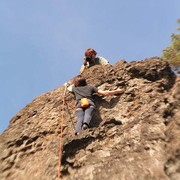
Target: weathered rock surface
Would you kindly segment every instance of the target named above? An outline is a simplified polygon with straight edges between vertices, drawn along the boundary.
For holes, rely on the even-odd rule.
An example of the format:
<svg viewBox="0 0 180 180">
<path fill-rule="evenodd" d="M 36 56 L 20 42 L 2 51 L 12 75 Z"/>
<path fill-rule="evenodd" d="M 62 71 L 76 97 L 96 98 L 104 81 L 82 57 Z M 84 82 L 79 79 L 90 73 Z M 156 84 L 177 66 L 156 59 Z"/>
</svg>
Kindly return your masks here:
<svg viewBox="0 0 180 180">
<path fill-rule="evenodd" d="M 176 180 L 180 179 L 180 78 L 175 75 L 171 70 L 168 64 L 157 57 L 129 63 L 122 61 L 117 62 L 114 66 L 95 66 L 83 73 L 88 83 L 104 90 L 107 89 L 125 88 L 126 90 L 124 94 L 105 97 L 95 96 L 97 108 L 93 118 L 92 127 L 77 136 L 74 136 L 74 127 L 76 120 L 74 115 L 75 109 L 75 102 L 72 94 L 67 92 L 66 97 L 65 116 L 63 124 L 63 151 L 61 165 L 61 177 L 65 180 L 142 180 L 148 179 L 151 180 Z M 60 136 L 60 125 L 62 121 L 63 107 L 62 98 L 63 100 L 64 86 L 61 86 L 50 92 L 41 95 L 35 99 L 13 117 L 8 128 L 0 136 L 0 180 L 53 180 L 58 178 L 58 159 Z"/>
</svg>

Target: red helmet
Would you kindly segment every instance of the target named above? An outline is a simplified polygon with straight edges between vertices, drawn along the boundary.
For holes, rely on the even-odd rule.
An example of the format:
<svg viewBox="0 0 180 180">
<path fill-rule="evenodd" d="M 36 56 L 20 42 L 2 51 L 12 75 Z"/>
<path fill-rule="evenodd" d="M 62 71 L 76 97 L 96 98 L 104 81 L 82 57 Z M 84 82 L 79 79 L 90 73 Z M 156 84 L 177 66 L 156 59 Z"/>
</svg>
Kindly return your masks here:
<svg viewBox="0 0 180 180">
<path fill-rule="evenodd" d="M 92 48 L 88 48 L 85 52 L 85 56 L 89 56 L 93 54 L 95 54 L 96 56 L 97 52 Z"/>
</svg>

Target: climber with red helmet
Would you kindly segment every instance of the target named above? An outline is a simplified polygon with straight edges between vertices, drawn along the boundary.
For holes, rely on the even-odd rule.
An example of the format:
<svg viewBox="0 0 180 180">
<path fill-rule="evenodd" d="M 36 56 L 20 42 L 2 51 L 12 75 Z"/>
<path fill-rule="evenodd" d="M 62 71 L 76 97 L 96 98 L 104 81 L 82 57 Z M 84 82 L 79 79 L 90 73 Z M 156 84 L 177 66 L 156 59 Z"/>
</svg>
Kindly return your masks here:
<svg viewBox="0 0 180 180">
<path fill-rule="evenodd" d="M 89 68 L 97 64 L 106 65 L 110 63 L 104 58 L 99 56 L 100 57 L 96 57 L 97 53 L 94 49 L 90 48 L 88 48 L 85 52 L 84 60 L 84 64 L 82 66 L 80 70 L 80 73 L 83 73 L 85 69 Z"/>
</svg>

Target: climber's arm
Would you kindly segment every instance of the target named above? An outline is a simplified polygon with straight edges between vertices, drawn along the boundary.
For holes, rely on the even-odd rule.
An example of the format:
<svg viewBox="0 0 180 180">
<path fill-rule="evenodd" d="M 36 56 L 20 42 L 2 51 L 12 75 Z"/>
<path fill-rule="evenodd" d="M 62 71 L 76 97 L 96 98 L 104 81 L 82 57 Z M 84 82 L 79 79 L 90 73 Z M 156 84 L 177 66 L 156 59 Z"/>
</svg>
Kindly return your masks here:
<svg viewBox="0 0 180 180">
<path fill-rule="evenodd" d="M 81 69 L 80 70 L 80 74 L 82 74 L 83 73 L 85 69 L 87 69 L 86 65 L 82 65 Z"/>
<path fill-rule="evenodd" d="M 123 89 L 116 89 L 118 90 L 107 91 L 99 90 L 98 89 L 97 94 L 101 95 L 106 96 L 117 94 L 123 93 L 125 90 Z"/>
<path fill-rule="evenodd" d="M 74 86 L 73 84 L 72 84 L 68 86 L 67 89 L 68 91 L 73 92 L 73 90 L 72 90 Z"/>
</svg>

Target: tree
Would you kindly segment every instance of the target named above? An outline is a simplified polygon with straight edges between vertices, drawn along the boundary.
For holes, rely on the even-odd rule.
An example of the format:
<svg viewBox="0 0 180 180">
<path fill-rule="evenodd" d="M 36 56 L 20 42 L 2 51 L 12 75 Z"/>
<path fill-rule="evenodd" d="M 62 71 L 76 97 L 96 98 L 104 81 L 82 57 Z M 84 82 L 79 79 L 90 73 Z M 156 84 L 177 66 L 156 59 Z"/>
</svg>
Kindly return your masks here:
<svg viewBox="0 0 180 180">
<path fill-rule="evenodd" d="M 175 66 L 180 65 L 180 34 L 172 34 L 171 36 L 171 40 L 172 44 L 165 49 L 163 51 L 162 59 L 168 62 L 172 65 Z M 180 26 L 180 19 L 177 20 L 177 21 Z M 180 27 L 178 27 L 177 30 L 180 30 Z"/>
</svg>

